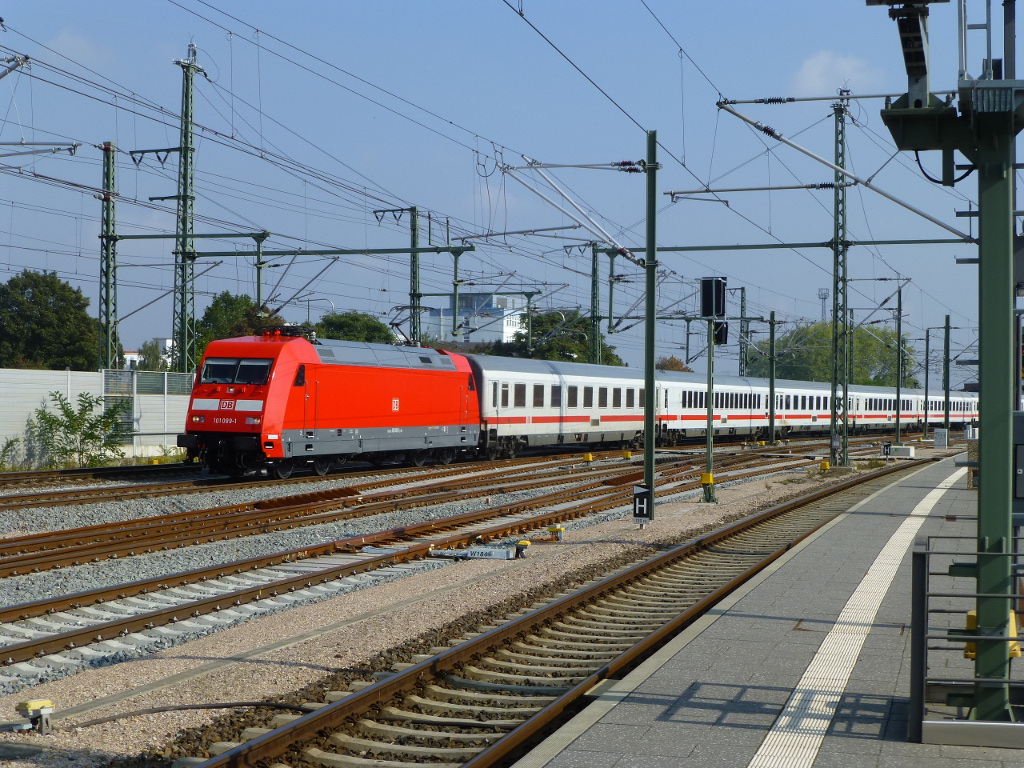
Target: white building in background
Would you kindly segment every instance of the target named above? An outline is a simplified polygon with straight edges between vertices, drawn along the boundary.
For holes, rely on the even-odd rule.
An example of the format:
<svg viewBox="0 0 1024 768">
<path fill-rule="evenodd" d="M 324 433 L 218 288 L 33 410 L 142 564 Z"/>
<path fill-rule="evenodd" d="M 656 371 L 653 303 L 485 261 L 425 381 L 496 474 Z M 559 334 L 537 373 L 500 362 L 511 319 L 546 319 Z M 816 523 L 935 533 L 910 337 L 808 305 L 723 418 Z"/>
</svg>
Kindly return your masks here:
<svg viewBox="0 0 1024 768">
<path fill-rule="evenodd" d="M 159 346 L 160 351 L 160 355 L 165 364 L 165 368 L 170 368 L 173 349 L 173 339 L 169 338 L 155 338 Z M 124 370 L 136 370 L 141 361 L 142 357 L 141 352 L 137 350 L 124 350 Z"/>
<path fill-rule="evenodd" d="M 472 343 L 509 342 L 513 340 L 516 332 L 523 329 L 521 322 L 527 308 L 527 299 L 525 295 L 497 295 L 490 293 L 459 293 L 458 308 L 454 306 L 454 296 L 449 297 L 448 307 L 429 308 L 421 315 L 421 331 L 424 337 L 448 341 L 455 339 Z M 454 326 L 459 326 L 460 333 L 457 337 L 452 334 L 454 316 Z"/>
</svg>

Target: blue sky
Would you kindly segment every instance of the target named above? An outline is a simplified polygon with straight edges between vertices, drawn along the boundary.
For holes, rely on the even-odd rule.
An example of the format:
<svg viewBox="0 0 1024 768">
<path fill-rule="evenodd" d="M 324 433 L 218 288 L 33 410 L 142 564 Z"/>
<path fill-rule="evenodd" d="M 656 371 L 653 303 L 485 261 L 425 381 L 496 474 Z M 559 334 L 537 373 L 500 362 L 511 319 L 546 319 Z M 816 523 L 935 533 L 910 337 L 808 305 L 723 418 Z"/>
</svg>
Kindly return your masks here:
<svg viewBox="0 0 1024 768">
<path fill-rule="evenodd" d="M 99 203 L 88 188 L 101 184 L 101 142 L 119 145 L 117 226 L 122 233 L 173 233 L 173 205 L 147 199 L 175 192 L 176 161 L 131 163 L 128 150 L 176 146 L 182 70 L 173 64 L 193 41 L 207 76 L 196 79 L 196 232 L 270 230 L 267 248 L 398 248 L 408 243 L 407 220 L 378 222 L 372 210 L 415 205 L 432 217 L 435 242 L 449 225 L 453 236 L 567 226 L 571 220 L 497 168 L 523 165 L 522 155 L 550 164 L 581 165 L 644 157 L 646 129 L 659 131 L 659 191 L 810 184 L 831 181 L 833 172 L 716 109 L 718 98 L 819 97 L 826 99 L 780 106 L 744 105 L 737 108 L 830 160 L 835 146 L 831 100 L 842 87 L 857 95 L 904 93 L 906 82 L 896 28 L 884 9 L 857 0 L 687 3 L 664 0 L 484 0 L 336 2 L 109 0 L 102 7 L 69 0 L 16 0 L 2 4 L 4 54 L 27 53 L 35 64 L 0 81 L 0 141 L 81 142 L 78 153 L 1 159 L 14 169 L 0 175 L 0 279 L 27 268 L 55 270 L 97 303 Z M 831 251 L 814 249 L 663 254 L 659 306 L 690 311 L 696 278 L 720 274 L 747 290 L 748 311 L 796 322 L 821 319 L 820 288 L 831 287 Z M 832 237 L 831 191 L 724 192 L 718 201 L 660 199 L 657 243 L 662 246 L 825 241 Z M 976 268 L 953 263 L 975 249 L 962 246 L 855 247 L 850 254 L 851 300 L 859 319 L 894 291 L 896 276 L 911 278 L 904 291 L 905 333 L 914 340 L 951 313 L 954 326 L 976 326 Z M 331 309 L 357 309 L 386 319 L 408 301 L 408 257 L 359 256 L 332 261 L 306 255 L 265 270 L 264 287 L 297 322 Z M 590 256 L 570 247 L 591 235 L 568 230 L 566 238 L 509 236 L 482 242 L 460 261 L 463 277 L 483 288 L 542 291 L 542 307 L 590 308 Z M 963 232 L 971 221 L 954 216 L 977 198 L 972 177 L 950 191 L 924 179 L 912 156 L 897 154 L 879 116 L 881 99 L 853 101 L 847 131 L 850 170 Z M 123 242 L 119 248 L 119 311 L 127 348 L 171 332 L 171 242 Z M 552 171 L 563 187 L 625 246 L 643 248 L 645 210 L 643 177 L 609 171 L 568 168 Z M 860 186 L 847 192 L 852 239 L 941 238 L 949 233 Z M 256 295 L 251 257 L 198 263 L 197 313 L 221 290 Z M 953 89 L 957 78 L 955 3 L 932 7 L 932 90 Z M 628 310 L 642 295 L 640 270 L 619 261 L 614 309 Z M 450 290 L 451 257 L 423 257 L 423 291 Z M 657 354 L 683 356 L 683 323 L 661 323 Z M 608 338 L 630 365 L 639 365 L 643 340 L 637 328 Z M 971 33 L 969 69 L 977 70 L 985 50 L 980 33 Z M 245 240 L 199 241 L 201 251 L 249 248 Z M 719 371 L 735 372 L 736 345 L 729 345 Z M 954 336 L 954 348 L 969 347 L 975 336 L 967 329 Z M 937 175 L 939 157 L 923 155 L 924 168 Z M 971 0 L 969 12 L 983 14 L 984 4 Z M 60 180 L 56 184 L 29 177 L 29 172 Z"/>
</svg>

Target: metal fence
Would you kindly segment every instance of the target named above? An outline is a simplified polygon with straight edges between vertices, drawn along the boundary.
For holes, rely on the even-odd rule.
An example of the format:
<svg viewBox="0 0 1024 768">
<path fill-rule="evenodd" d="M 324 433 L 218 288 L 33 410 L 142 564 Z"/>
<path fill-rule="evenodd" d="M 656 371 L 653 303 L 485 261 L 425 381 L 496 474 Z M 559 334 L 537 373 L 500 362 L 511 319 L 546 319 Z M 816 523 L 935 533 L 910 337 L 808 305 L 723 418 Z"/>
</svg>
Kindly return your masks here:
<svg viewBox="0 0 1024 768">
<path fill-rule="evenodd" d="M 975 641 L 999 639 L 1005 643 L 1009 658 L 1019 657 L 1024 640 L 1020 635 L 1020 628 L 1012 627 L 1010 634 L 997 638 L 972 628 L 970 614 L 979 596 L 975 578 L 964 565 L 978 562 L 977 539 L 945 536 L 932 536 L 917 543 L 912 553 L 912 601 L 910 686 L 908 737 L 911 742 L 1021 748 L 1024 743 L 1024 727 L 1019 723 L 986 722 L 975 718 L 971 709 L 976 686 L 998 686 L 1008 688 L 1009 701 L 1015 708 L 1024 705 L 1024 682 L 1018 669 L 1012 670 L 1010 680 L 980 678 L 975 675 L 973 657 Z M 1021 539 L 1014 535 L 1012 551 L 1001 554 L 1014 560 L 1013 572 L 1019 577 L 1024 572 L 1024 565 L 1018 564 Z M 1019 579 L 1015 579 L 1017 588 L 1011 596 L 1020 616 L 1023 597 Z"/>
<path fill-rule="evenodd" d="M 120 400 L 126 402 L 124 422 L 132 438 L 124 444 L 126 454 L 133 457 L 159 455 L 176 446 L 176 437 L 184 428 L 189 397 L 194 375 L 169 372 L 131 371 L 107 369 L 93 372 L 0 369 L 0 390 L 3 394 L 3 404 L 0 408 L 0 447 L 13 439 L 21 442 L 11 457 L 13 463 L 25 462 L 24 442 L 28 425 L 39 408 L 52 408 L 51 392 L 60 392 L 74 404 L 80 392 L 102 397 L 108 403 Z"/>
</svg>

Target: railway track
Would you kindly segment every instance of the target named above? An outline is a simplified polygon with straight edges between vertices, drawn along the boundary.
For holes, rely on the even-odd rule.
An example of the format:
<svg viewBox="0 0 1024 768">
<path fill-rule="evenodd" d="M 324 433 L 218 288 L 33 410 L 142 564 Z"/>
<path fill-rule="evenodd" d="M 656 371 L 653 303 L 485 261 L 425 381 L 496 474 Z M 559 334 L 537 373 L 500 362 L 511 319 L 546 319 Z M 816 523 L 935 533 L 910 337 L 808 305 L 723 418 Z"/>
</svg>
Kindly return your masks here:
<svg viewBox="0 0 1024 768">
<path fill-rule="evenodd" d="M 343 469 L 327 476 L 309 475 L 294 475 L 286 479 L 258 479 L 240 480 L 223 477 L 203 477 L 188 481 L 161 483 L 149 483 L 132 486 L 76 488 L 18 494 L 0 493 L 0 512 L 36 507 L 107 503 L 119 500 L 215 491 L 220 489 L 245 490 L 282 487 L 287 488 L 332 480 L 370 475 L 378 479 L 373 486 L 395 482 L 407 477 L 411 483 L 426 479 L 461 475 L 476 469 L 470 462 L 453 465 L 424 469 L 405 467 L 372 468 L 363 466 Z M 538 463 L 561 460 L 570 463 L 582 461 L 579 453 L 522 457 L 514 460 L 478 462 L 480 468 L 529 466 Z M 605 451 L 594 455 L 600 458 L 606 458 L 621 452 Z M 181 465 L 188 468 L 196 465 Z M 116 475 L 112 473 L 107 479 Z"/>
<path fill-rule="evenodd" d="M 500 539 L 519 539 L 524 533 L 604 510 L 628 507 L 632 492 L 630 472 L 623 476 L 621 470 L 617 477 L 590 478 L 588 490 L 571 487 L 533 501 L 434 520 L 331 543 L 110 588 L 6 608 L 0 614 L 0 657 L 6 665 L 0 672 L 0 685 L 17 687 L 136 657 L 246 621 L 252 616 L 334 596 L 364 586 L 370 572 L 375 583 L 418 569 L 436 567 L 432 551 L 459 548 Z M 660 485 L 666 493 L 700 487 L 692 467 L 665 467 Z M 748 468 L 734 471 L 736 476 L 764 471 Z M 531 512 L 541 506 L 549 511 Z"/>
<path fill-rule="evenodd" d="M 378 570 L 432 567 L 431 552 L 513 537 L 597 512 L 628 505 L 634 472 L 623 473 L 621 466 L 595 470 L 579 484 L 513 505 L 506 505 L 390 530 L 214 567 L 0 609 L 0 657 L 7 665 L 2 674 L 23 680 L 71 672 L 105 657 L 116 659 L 145 653 L 247 619 L 254 615 L 287 607 L 292 603 L 328 598 L 357 587 L 363 574 Z M 691 464 L 663 467 L 661 486 L 666 492 L 700 488 Z M 733 470 L 735 476 L 765 471 L 749 468 Z M 551 485 L 550 478 L 533 479 L 530 485 Z"/>
<path fill-rule="evenodd" d="M 240 480 L 223 477 L 202 477 L 181 481 L 153 482 L 169 475 L 191 475 L 202 471 L 196 464 L 168 464 L 152 466 L 134 466 L 0 473 L 0 512 L 35 507 L 101 503 L 166 495 L 208 492 L 219 488 L 244 489 L 289 486 L 323 482 L 324 477 L 316 475 L 294 475 L 287 479 L 256 479 Z M 135 481 L 146 477 L 147 482 L 133 486 L 78 487 L 55 490 L 15 493 L 8 489 L 48 484 L 73 485 L 79 486 L 98 481 Z M 828 447 L 824 440 L 796 440 L 781 446 L 768 446 L 749 449 L 745 452 L 778 453 L 786 450 L 813 452 L 814 448 Z M 372 471 L 374 476 L 390 477 L 403 475 L 415 470 L 408 467 L 392 467 L 373 469 L 359 465 L 327 476 L 332 479 L 342 476 L 367 474 Z M 581 454 L 575 453 L 526 457 L 502 462 L 502 466 L 558 459 L 581 461 Z M 436 467 L 430 471 L 435 474 L 463 474 L 473 464 L 462 463 L 454 465 Z M 717 443 L 717 448 L 729 451 L 742 450 L 744 443 Z M 617 451 L 593 452 L 600 458 L 616 455 Z M 877 440 L 876 436 L 851 440 L 852 444 Z M 683 453 L 695 450 L 681 446 L 675 450 Z M 493 466 L 495 462 L 479 462 L 485 466 Z"/>
<path fill-rule="evenodd" d="M 471 475 L 453 470 L 401 477 L 401 488 L 392 488 L 396 478 L 377 479 L 360 484 L 277 498 L 90 526 L 0 539 L 0 578 L 186 546 L 389 512 L 448 500 L 455 494 L 461 499 L 526 490 L 566 482 L 579 482 L 584 475 L 597 483 L 621 475 L 623 483 L 640 477 L 634 472 L 623 472 L 622 464 L 580 464 L 576 458 L 547 461 L 535 459 L 498 466 L 488 465 L 485 471 Z M 756 460 L 757 454 L 746 453 L 720 460 L 719 471 L 728 473 L 732 466 Z M 662 470 L 671 477 L 694 466 L 693 462 L 671 464 L 671 460 L 661 461 Z M 795 457 L 790 461 L 804 463 L 803 459 Z"/>
<path fill-rule="evenodd" d="M 223 741 L 208 744 L 203 768 L 240 768 L 277 763 L 322 765 L 331 768 L 391 768 L 411 764 L 474 768 L 506 764 L 567 713 L 601 680 L 618 678 L 720 599 L 825 523 L 889 481 L 882 475 L 915 467 L 919 463 L 902 465 L 780 506 L 636 564 L 571 593 L 558 595 L 527 610 L 490 624 L 372 678 L 326 694 L 324 700 L 308 702 L 306 715 L 282 714 L 241 725 Z"/>
<path fill-rule="evenodd" d="M 197 474 L 203 470 L 198 464 L 180 463 L 164 463 L 152 465 L 130 465 L 43 470 L 0 472 L 0 491 L 8 489 L 44 485 L 76 485 L 94 482 L 134 480 L 142 478 L 155 478 L 185 474 Z"/>
</svg>

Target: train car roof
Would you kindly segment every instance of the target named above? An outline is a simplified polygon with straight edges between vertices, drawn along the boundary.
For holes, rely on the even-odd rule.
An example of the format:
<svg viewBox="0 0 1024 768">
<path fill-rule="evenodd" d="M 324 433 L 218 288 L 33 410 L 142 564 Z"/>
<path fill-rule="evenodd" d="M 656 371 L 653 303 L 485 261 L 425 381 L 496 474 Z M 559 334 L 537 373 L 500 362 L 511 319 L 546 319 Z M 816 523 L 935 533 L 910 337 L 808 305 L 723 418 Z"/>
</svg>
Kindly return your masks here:
<svg viewBox="0 0 1024 768">
<path fill-rule="evenodd" d="M 519 373 L 528 374 L 555 375 L 564 377 L 575 376 L 607 379 L 610 373 L 618 378 L 633 379 L 643 384 L 644 373 L 641 369 L 625 367 L 614 367 L 584 363 L 577 363 L 524 358 L 510 358 L 486 355 L 465 355 L 481 371 L 491 376 L 502 373 L 514 374 Z M 668 371 L 659 371 L 657 375 L 660 380 L 701 385 L 707 383 L 705 374 Z M 752 380 L 734 376 L 715 376 L 715 383 L 732 386 L 751 386 Z"/>
<path fill-rule="evenodd" d="M 465 355 L 476 368 L 491 376 L 516 373 L 601 378 L 608 378 L 610 366 L 523 358 L 510 358 L 486 355 Z M 707 374 L 695 372 L 658 371 L 657 378 L 663 382 L 668 381 L 705 387 Z M 818 382 L 776 379 L 776 389 L 831 392 L 830 382 Z M 745 387 L 769 387 L 769 380 L 763 379 L 723 375 L 715 375 L 715 385 Z M 866 395 L 893 396 L 894 388 L 869 385 L 849 385 L 849 392 L 853 395 Z M 614 367 L 614 376 L 643 382 L 644 374 L 640 369 L 624 367 Z M 923 395 L 923 389 L 903 388 L 904 395 Z M 957 397 L 977 397 L 972 393 L 957 392 L 950 395 Z"/>
<path fill-rule="evenodd" d="M 446 354 L 431 348 L 403 346 L 325 339 L 318 339 L 314 347 L 322 362 L 326 364 L 383 367 L 417 368 L 422 369 L 455 371 L 456 367 L 454 361 Z"/>
</svg>

